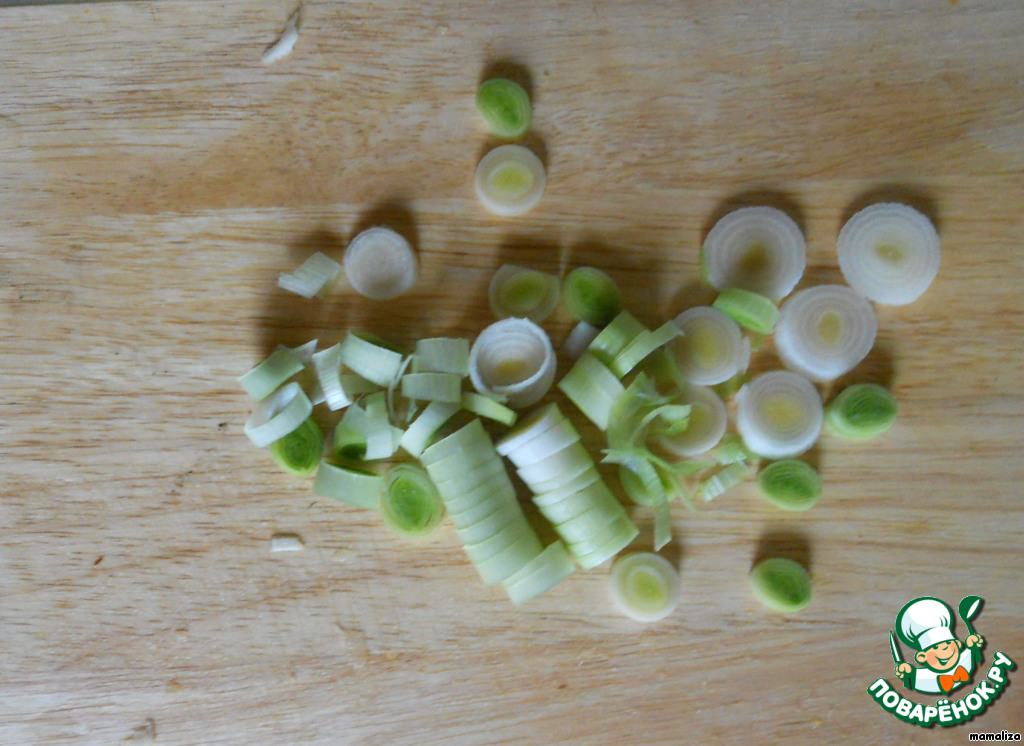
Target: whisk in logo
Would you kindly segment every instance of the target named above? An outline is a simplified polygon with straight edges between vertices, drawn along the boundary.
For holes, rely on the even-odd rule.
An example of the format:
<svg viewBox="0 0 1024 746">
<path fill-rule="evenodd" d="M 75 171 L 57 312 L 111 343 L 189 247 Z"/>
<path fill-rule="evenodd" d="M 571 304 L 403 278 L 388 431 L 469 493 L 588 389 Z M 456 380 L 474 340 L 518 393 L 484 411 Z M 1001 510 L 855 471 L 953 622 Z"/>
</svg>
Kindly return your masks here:
<svg viewBox="0 0 1024 746">
<path fill-rule="evenodd" d="M 972 621 L 981 611 L 983 600 L 976 596 L 967 596 L 959 603 L 958 612 L 966 627 L 967 635 L 962 641 L 952 633 L 955 621 L 951 608 L 942 600 L 932 597 L 916 598 L 905 605 L 896 617 L 895 632 L 890 631 L 889 644 L 895 667 L 895 674 L 907 689 L 917 693 L 942 695 L 933 705 L 917 703 L 903 696 L 883 678 L 878 678 L 867 690 L 883 708 L 902 720 L 925 727 L 956 725 L 978 716 L 993 703 L 1009 682 L 1007 672 L 1016 668 L 1015 663 L 1002 652 L 996 652 L 992 664 L 987 671 L 981 670 L 981 650 L 986 640 L 973 628 Z M 951 702 L 948 695 L 966 691 L 976 678 L 980 679 L 975 687 L 957 701 Z M 914 652 L 912 659 L 916 666 L 905 660 L 897 639 Z"/>
</svg>

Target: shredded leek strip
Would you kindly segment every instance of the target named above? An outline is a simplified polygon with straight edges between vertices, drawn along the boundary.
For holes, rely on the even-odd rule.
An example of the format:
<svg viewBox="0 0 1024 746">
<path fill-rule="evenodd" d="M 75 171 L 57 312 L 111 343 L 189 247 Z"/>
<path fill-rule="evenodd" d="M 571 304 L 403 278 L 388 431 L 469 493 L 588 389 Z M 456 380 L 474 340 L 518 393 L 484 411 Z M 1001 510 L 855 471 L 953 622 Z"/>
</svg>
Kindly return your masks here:
<svg viewBox="0 0 1024 746">
<path fill-rule="evenodd" d="M 791 511 L 804 511 L 814 506 L 820 497 L 822 489 L 821 480 L 816 470 L 805 462 L 793 459 L 785 459 L 771 464 L 762 470 L 758 478 L 758 482 L 761 492 L 768 501 L 781 509 Z"/>
<path fill-rule="evenodd" d="M 484 156 L 477 167 L 475 185 L 478 198 L 488 211 L 501 216 L 517 216 L 529 211 L 540 201 L 545 188 L 546 176 L 543 164 L 539 158 L 527 148 L 517 145 L 503 145 L 492 150 Z"/>
<path fill-rule="evenodd" d="M 653 509 L 655 521 L 654 522 L 654 531 L 653 544 L 655 551 L 660 550 L 672 540 L 672 533 L 671 518 L 668 499 L 654 503 Z"/>
<path fill-rule="evenodd" d="M 556 364 L 555 354 L 548 336 L 542 328 L 527 319 L 508 318 L 494 323 L 484 329 L 473 343 L 470 353 L 470 378 L 475 389 L 481 394 L 507 397 L 508 407 L 520 408 L 534 404 L 548 392 L 554 379 Z"/>
<path fill-rule="evenodd" d="M 646 331 L 637 336 L 625 349 L 616 356 L 609 367 L 620 379 L 630 372 L 643 360 L 659 348 L 684 334 L 674 322 L 668 322 L 652 331 Z"/>
<path fill-rule="evenodd" d="M 635 493 L 627 490 L 633 500 L 639 504 L 651 506 L 658 502 L 667 500 L 667 492 L 657 470 L 651 462 L 645 449 L 634 448 L 626 450 L 617 450 L 607 449 L 601 463 L 608 463 L 617 464 L 631 472 L 637 477 L 642 492 Z"/>
<path fill-rule="evenodd" d="M 365 460 L 371 460 L 384 459 L 392 456 L 397 449 L 403 432 L 399 429 L 391 425 L 388 416 L 385 396 L 384 392 L 377 392 L 368 396 L 365 401 L 366 423 L 366 438 L 367 442 Z"/>
<path fill-rule="evenodd" d="M 416 538 L 428 535 L 438 526 L 446 511 L 437 490 L 424 470 L 416 466 L 402 463 L 391 468 L 385 475 L 383 494 L 380 505 L 381 512 L 388 526 L 397 533 Z"/>
<path fill-rule="evenodd" d="M 645 362 L 645 370 L 659 389 L 666 389 L 673 390 L 679 393 L 685 393 L 689 387 L 689 383 L 685 379 L 682 374 L 675 351 L 668 347 L 662 347 L 654 352 Z"/>
<path fill-rule="evenodd" d="M 279 275 L 278 282 L 279 287 L 308 299 L 321 295 L 331 288 L 337 280 L 341 272 L 341 264 L 320 252 L 316 252 L 308 258 L 292 273 L 283 274 Z"/>
<path fill-rule="evenodd" d="M 606 365 L 610 365 L 615 358 L 620 353 L 638 336 L 648 329 L 627 311 L 622 311 L 601 331 L 589 346 L 588 350 L 593 356 Z"/>
<path fill-rule="evenodd" d="M 476 93 L 476 107 L 491 133 L 499 137 L 512 140 L 520 138 L 529 128 L 531 120 L 531 104 L 526 91 L 518 84 L 506 78 L 493 78 L 482 83 Z"/>
<path fill-rule="evenodd" d="M 903 305 L 916 301 L 930 286 L 938 273 L 941 260 L 940 240 L 934 226 L 926 216 L 909 206 L 897 203 L 880 203 L 869 206 L 856 214 L 842 227 L 837 240 L 838 260 L 843 276 L 852 288 L 868 299 L 880 304 Z"/>
<path fill-rule="evenodd" d="M 368 425 L 365 411 L 359 403 L 353 403 L 345 411 L 335 428 L 334 433 L 332 450 L 336 457 L 358 460 L 364 459 L 366 455 Z"/>
<path fill-rule="evenodd" d="M 413 457 L 420 457 L 428 441 L 439 431 L 442 426 L 458 412 L 459 406 L 455 404 L 435 401 L 430 403 L 419 415 L 405 431 L 400 441 L 400 446 Z"/>
<path fill-rule="evenodd" d="M 698 487 L 698 492 L 706 502 L 709 502 L 741 483 L 751 476 L 751 468 L 745 463 L 733 463 L 725 466 L 710 477 L 702 481 Z"/>
<path fill-rule="evenodd" d="M 270 444 L 269 451 L 272 458 L 282 469 L 297 476 L 304 477 L 311 475 L 316 469 L 323 455 L 324 447 L 323 433 L 312 419 L 307 418 L 300 426 L 290 433 Z"/>
<path fill-rule="evenodd" d="M 461 376 L 451 373 L 406 373 L 401 379 L 401 390 L 404 397 L 415 400 L 436 401 L 451 403 L 457 403 L 462 401 Z"/>
<path fill-rule="evenodd" d="M 898 413 L 898 406 L 893 394 L 879 384 L 853 384 L 843 390 L 828 406 L 825 413 L 825 422 L 831 431 L 842 437 L 855 440 L 868 440 L 884 433 L 895 423 Z"/>
<path fill-rule="evenodd" d="M 550 545 L 533 560 L 503 582 L 506 591 L 513 604 L 521 605 L 546 592 L 573 573 L 575 566 L 564 544 L 559 540 Z"/>
<path fill-rule="evenodd" d="M 788 371 L 772 371 L 757 376 L 743 386 L 736 398 L 737 416 L 737 428 L 747 447 L 756 454 L 768 458 L 784 458 L 798 455 L 809 449 L 819 438 L 823 420 L 821 399 L 815 387 L 804 377 Z"/>
<path fill-rule="evenodd" d="M 610 580 L 613 598 L 617 607 L 630 618 L 642 622 L 653 622 L 665 618 L 678 607 L 681 585 L 677 571 L 666 559 L 653 553 L 637 552 L 620 557 L 613 565 Z"/>
<path fill-rule="evenodd" d="M 559 382 L 558 387 L 600 430 L 607 430 L 611 407 L 624 390 L 620 381 L 604 364 L 588 352 L 581 356 L 570 370 Z"/>
<path fill-rule="evenodd" d="M 747 289 L 777 300 L 789 294 L 800 280 L 806 265 L 806 242 L 797 224 L 781 210 L 763 206 L 741 208 L 726 215 L 716 223 L 704 241 L 702 253 L 702 271 L 711 285 L 720 290 L 731 287 Z"/>
<path fill-rule="evenodd" d="M 779 314 L 779 310 L 771 300 L 765 296 L 751 291 L 738 288 L 725 288 L 713 303 L 712 307 L 724 312 L 732 318 L 741 326 L 761 335 L 770 334 L 773 330 Z"/>
<path fill-rule="evenodd" d="M 432 372 L 457 374 L 463 377 L 467 376 L 469 371 L 469 341 L 463 338 L 430 338 L 419 340 L 416 345 L 414 360 L 414 372 Z"/>
<path fill-rule="evenodd" d="M 288 348 L 278 348 L 266 359 L 238 379 L 240 384 L 253 400 L 261 401 L 275 391 L 292 376 L 303 370 L 305 366 L 301 358 Z"/>
<path fill-rule="evenodd" d="M 518 416 L 516 412 L 500 403 L 491 397 L 471 392 L 463 392 L 461 396 L 461 406 L 468 411 L 479 416 L 496 421 L 506 426 L 510 426 L 514 424 Z"/>
<path fill-rule="evenodd" d="M 499 319 L 511 317 L 527 318 L 538 323 L 548 318 L 556 309 L 560 294 L 558 277 L 551 274 L 511 264 L 504 264 L 496 271 L 491 280 L 489 291 L 489 299 L 491 310 Z"/>
<path fill-rule="evenodd" d="M 405 238 L 390 228 L 379 226 L 365 230 L 352 239 L 344 254 L 344 269 L 350 283 L 357 292 L 371 300 L 389 300 L 408 292 L 416 283 L 418 276 L 418 264 L 412 248 Z"/>
<path fill-rule="evenodd" d="M 688 309 L 675 318 L 675 323 L 682 330 L 683 338 L 678 344 L 679 366 L 684 378 L 691 383 L 706 386 L 722 383 L 747 367 L 750 354 L 749 343 L 745 343 L 737 323 L 719 310 L 706 306 Z"/>
<path fill-rule="evenodd" d="M 374 509 L 378 508 L 385 480 L 381 475 L 358 468 L 336 465 L 322 460 L 317 472 L 313 487 L 315 494 L 344 502 L 355 507 Z"/>
<path fill-rule="evenodd" d="M 346 407 L 351 403 L 342 383 L 340 370 L 341 364 L 341 343 L 312 355 L 312 361 L 320 389 L 329 408 L 333 411 Z"/>
<path fill-rule="evenodd" d="M 312 412 L 312 405 L 297 382 L 286 384 L 268 397 L 261 401 L 245 425 L 244 431 L 256 448 L 263 448 L 294 431 L 303 424 Z"/>
<path fill-rule="evenodd" d="M 877 317 L 871 304 L 849 287 L 838 285 L 825 285 L 806 289 L 796 293 L 783 305 L 775 331 L 775 346 L 780 358 L 787 367 L 816 381 L 831 381 L 851 370 L 864 359 L 873 347 L 877 331 Z"/>
<path fill-rule="evenodd" d="M 791 613 L 805 608 L 812 600 L 812 586 L 810 576 L 805 568 L 793 560 L 777 557 L 764 560 L 757 564 L 750 573 L 749 579 L 754 596 L 764 605 L 772 610 L 784 613 Z"/>
<path fill-rule="evenodd" d="M 727 465 L 737 463 L 745 463 L 749 464 L 757 460 L 757 456 L 749 450 L 739 436 L 730 434 L 724 437 L 718 447 L 713 450 L 710 455 L 715 462 L 720 465 Z"/>
<path fill-rule="evenodd" d="M 403 355 L 356 334 L 349 332 L 341 345 L 341 361 L 349 369 L 363 378 L 381 387 L 386 387 L 396 378 L 403 364 Z"/>
<path fill-rule="evenodd" d="M 565 340 L 562 346 L 562 352 L 571 360 L 576 360 L 586 351 L 600 333 L 600 329 L 584 321 L 579 321 Z"/>
<path fill-rule="evenodd" d="M 622 310 L 622 300 L 621 293 L 616 283 L 607 273 L 592 267 L 578 267 L 568 274 L 563 285 L 563 295 L 566 309 L 575 320 L 586 322 L 596 327 L 602 327 L 610 323 Z"/>
</svg>

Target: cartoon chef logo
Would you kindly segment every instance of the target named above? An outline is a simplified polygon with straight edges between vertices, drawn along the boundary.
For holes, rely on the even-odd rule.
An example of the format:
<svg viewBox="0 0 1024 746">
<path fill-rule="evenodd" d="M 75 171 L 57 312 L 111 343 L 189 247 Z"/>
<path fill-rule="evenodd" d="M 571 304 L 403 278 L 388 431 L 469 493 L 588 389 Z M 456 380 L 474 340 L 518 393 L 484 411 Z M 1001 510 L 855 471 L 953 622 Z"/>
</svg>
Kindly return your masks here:
<svg viewBox="0 0 1024 746">
<path fill-rule="evenodd" d="M 946 695 L 971 681 L 973 672 L 980 662 L 980 652 L 985 640 L 973 630 L 970 620 L 976 616 L 982 603 L 981 598 L 970 596 L 962 600 L 958 610 L 966 626 L 968 634 L 962 642 L 953 633 L 954 616 L 951 608 L 940 599 L 929 597 L 918 598 L 905 605 L 896 617 L 896 634 L 902 643 L 915 651 L 913 658 L 919 668 L 904 661 L 900 649 L 890 632 L 890 642 L 896 674 L 908 689 L 922 693 Z"/>
</svg>

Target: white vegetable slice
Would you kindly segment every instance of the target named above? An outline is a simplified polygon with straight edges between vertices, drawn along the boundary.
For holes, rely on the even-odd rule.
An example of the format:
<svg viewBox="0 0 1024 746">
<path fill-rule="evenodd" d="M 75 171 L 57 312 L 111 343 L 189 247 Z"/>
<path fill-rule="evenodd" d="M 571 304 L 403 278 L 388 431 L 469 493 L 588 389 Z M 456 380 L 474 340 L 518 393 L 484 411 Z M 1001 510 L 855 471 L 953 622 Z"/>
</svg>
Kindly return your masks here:
<svg viewBox="0 0 1024 746">
<path fill-rule="evenodd" d="M 293 49 L 298 40 L 301 23 L 302 9 L 301 5 L 289 18 L 279 37 L 265 50 L 261 57 L 261 63 L 266 64 L 271 64 L 289 55 Z"/>
<path fill-rule="evenodd" d="M 469 367 L 469 341 L 462 338 L 429 338 L 420 340 L 416 344 L 414 360 L 414 372 L 433 372 L 458 374 L 464 377 L 468 375 Z"/>
<path fill-rule="evenodd" d="M 552 480 L 569 473 L 580 473 L 593 463 L 585 447 L 579 442 L 575 442 L 565 448 L 556 452 L 537 462 L 522 468 L 518 469 L 518 474 L 531 489 L 536 485 L 548 483 Z"/>
<path fill-rule="evenodd" d="M 772 207 L 760 206 L 737 209 L 721 218 L 710 231 L 703 244 L 702 263 L 709 283 L 718 290 L 734 287 L 760 293 L 776 301 L 792 292 L 803 274 L 806 264 L 806 241 L 798 226 L 786 213 Z"/>
<path fill-rule="evenodd" d="M 684 396 L 684 402 L 690 405 L 689 423 L 687 429 L 677 434 L 659 436 L 657 442 L 661 447 L 679 457 L 691 457 L 706 452 L 715 446 L 724 436 L 727 424 L 727 412 L 724 402 L 714 391 L 707 387 L 690 385 Z"/>
<path fill-rule="evenodd" d="M 537 557 L 544 549 L 535 533 L 527 526 L 527 531 L 517 542 L 495 555 L 474 565 L 478 573 L 485 584 L 490 585 L 500 582 L 513 575 Z"/>
<path fill-rule="evenodd" d="M 475 476 L 474 471 L 486 466 L 496 469 L 499 464 L 504 470 L 503 462 L 485 447 L 468 448 L 432 462 L 423 462 L 435 484 L 448 483 L 454 488 L 470 486 Z"/>
<path fill-rule="evenodd" d="M 564 499 L 538 507 L 542 515 L 555 526 L 561 536 L 568 542 L 574 541 L 572 537 L 565 535 L 561 528 L 561 524 L 599 507 L 605 514 L 605 520 L 592 534 L 602 531 L 613 519 L 618 517 L 621 511 L 615 509 L 617 502 L 604 483 L 598 479 L 589 485 L 577 491 Z M 587 537 L 576 537 L 576 541 Z"/>
<path fill-rule="evenodd" d="M 863 209 L 848 220 L 841 230 L 837 240 L 838 260 L 843 276 L 852 288 L 870 300 L 883 304 L 904 305 L 915 301 L 930 287 L 938 272 L 941 259 L 940 239 L 933 224 L 927 217 L 912 207 L 897 203 L 878 203 Z"/>
<path fill-rule="evenodd" d="M 490 558 L 502 551 L 521 539 L 526 534 L 533 531 L 525 521 L 513 521 L 507 524 L 496 533 L 484 540 L 473 544 L 466 544 L 464 548 L 468 557 L 473 563 L 478 563 Z"/>
<path fill-rule="evenodd" d="M 823 410 L 820 395 L 813 385 L 803 376 L 787 371 L 772 371 L 755 377 L 741 388 L 736 397 L 738 430 L 746 446 L 755 453 L 766 458 L 784 458 L 798 455 L 809 449 L 818 440 L 823 422 Z"/>
<path fill-rule="evenodd" d="M 459 374 L 449 373 L 424 372 L 404 375 L 401 380 L 401 390 L 403 396 L 410 399 L 430 401 L 438 401 L 450 403 L 461 403 L 462 398 L 461 385 L 462 378 Z"/>
<path fill-rule="evenodd" d="M 486 209 L 495 214 L 503 216 L 517 216 L 529 211 L 539 202 L 546 186 L 546 174 L 541 160 L 527 148 L 517 145 L 504 145 L 491 150 L 478 164 L 475 183 L 477 196 Z"/>
<path fill-rule="evenodd" d="M 614 359 L 609 367 L 616 376 L 622 378 L 635 368 L 642 361 L 659 348 L 683 335 L 677 323 L 668 322 L 653 331 L 644 331 L 629 343 Z"/>
<path fill-rule="evenodd" d="M 261 402 L 245 425 L 244 431 L 256 448 L 263 448 L 297 429 L 309 416 L 312 411 L 312 405 L 297 382 L 287 384 Z"/>
<path fill-rule="evenodd" d="M 512 604 L 521 605 L 546 592 L 573 573 L 575 569 L 575 565 L 561 540 L 550 545 L 539 555 L 517 573 L 502 582 Z"/>
<path fill-rule="evenodd" d="M 532 412 L 526 417 L 520 420 L 516 427 L 497 442 L 496 449 L 500 455 L 507 456 L 561 421 L 565 419 L 556 403 L 550 403 Z"/>
<path fill-rule="evenodd" d="M 288 349 L 307 365 L 311 364 L 313 356 L 317 351 L 318 339 L 313 339 L 299 346 L 292 348 L 288 348 L 283 345 L 279 345 L 277 349 Z"/>
<path fill-rule="evenodd" d="M 577 563 L 584 569 L 592 569 L 612 558 L 633 541 L 639 534 L 639 530 L 625 515 L 616 522 L 618 529 L 611 537 L 591 552 L 584 554 L 580 554 L 577 547 L 569 547 L 576 557 Z"/>
<path fill-rule="evenodd" d="M 745 345 L 739 325 L 729 316 L 709 306 L 699 306 L 685 311 L 675 318 L 675 322 L 685 335 L 677 344 L 679 370 L 688 382 L 704 386 L 714 385 L 727 380 L 749 364 L 750 354 L 749 340 Z"/>
<path fill-rule="evenodd" d="M 463 392 L 461 398 L 462 407 L 466 410 L 482 417 L 496 421 L 506 426 L 511 426 L 517 419 L 518 413 L 498 402 L 494 398 L 481 394 L 470 392 Z"/>
<path fill-rule="evenodd" d="M 275 391 L 286 381 L 291 377 L 304 369 L 305 365 L 301 358 L 288 348 L 280 347 L 273 352 L 270 356 L 237 380 L 254 401 L 261 401 Z"/>
<path fill-rule="evenodd" d="M 341 378 L 341 344 L 339 343 L 325 350 L 312 354 L 312 362 L 320 389 L 328 406 L 332 411 L 340 409 L 351 404 L 351 400 L 344 389 Z"/>
<path fill-rule="evenodd" d="M 355 290 L 365 297 L 375 300 L 388 300 L 408 292 L 416 283 L 418 276 L 418 266 L 416 257 L 408 241 L 402 236 L 390 228 L 378 226 L 363 231 L 351 241 L 344 254 L 344 268 L 349 281 Z"/>
<path fill-rule="evenodd" d="M 308 258 L 293 272 L 279 275 L 278 282 L 279 287 L 308 299 L 321 295 L 335 284 L 341 271 L 341 264 L 320 252 L 316 252 Z"/>
<path fill-rule="evenodd" d="M 618 378 L 598 359 L 588 352 L 582 355 L 558 384 L 559 389 L 601 430 L 607 430 L 611 408 L 615 401 L 625 390 Z"/>
<path fill-rule="evenodd" d="M 483 394 L 507 397 L 508 407 L 520 408 L 534 404 L 549 391 L 555 374 L 556 358 L 549 338 L 542 328 L 527 319 L 508 318 L 497 322 L 484 329 L 473 344 L 470 353 L 470 378 L 477 391 Z"/>
<path fill-rule="evenodd" d="M 534 504 L 539 508 L 543 508 L 572 497 L 602 478 L 595 465 L 591 466 L 560 487 L 543 493 L 538 493 L 533 499 Z"/>
<path fill-rule="evenodd" d="M 518 448 L 509 452 L 508 457 L 518 469 L 532 465 L 581 440 L 581 436 L 572 423 L 566 419 L 558 423 Z"/>
<path fill-rule="evenodd" d="M 678 607 L 681 586 L 678 573 L 668 560 L 654 553 L 639 552 L 620 557 L 613 566 L 610 578 L 613 599 L 622 612 L 636 621 L 651 622 L 663 619 Z"/>
<path fill-rule="evenodd" d="M 403 364 L 403 358 L 401 354 L 374 343 L 356 334 L 349 332 L 341 345 L 341 360 L 345 366 L 363 378 L 379 386 L 386 387 L 398 376 Z"/>
<path fill-rule="evenodd" d="M 402 430 L 391 425 L 388 417 L 386 400 L 384 392 L 377 392 L 367 397 L 364 404 L 366 415 L 366 438 L 367 442 L 365 460 L 372 460 L 389 458 L 394 454 L 398 447 L 403 434 Z"/>
<path fill-rule="evenodd" d="M 453 495 L 458 494 L 459 498 L 449 497 L 446 506 L 450 505 L 450 511 L 457 528 L 465 528 L 490 515 L 500 508 L 512 506 L 519 510 L 514 488 L 507 479 L 507 475 L 503 474 L 492 477 L 475 487 L 463 492 L 449 492 Z"/>
<path fill-rule="evenodd" d="M 851 370 L 867 356 L 874 344 L 877 331 L 877 317 L 870 303 L 849 287 L 838 285 L 824 285 L 803 290 L 793 295 L 782 307 L 775 331 L 776 349 L 785 366 L 816 381 L 831 381 Z"/>
<path fill-rule="evenodd" d="M 562 347 L 562 351 L 569 359 L 574 360 L 578 359 L 589 347 L 597 337 L 601 330 L 585 321 L 579 321 L 565 340 Z"/>
<path fill-rule="evenodd" d="M 428 442 L 440 428 L 458 412 L 459 408 L 457 404 L 441 402 L 431 402 L 420 414 L 405 431 L 400 442 L 400 446 L 413 457 L 419 457 Z"/>
<path fill-rule="evenodd" d="M 597 504 L 583 512 L 559 522 L 556 528 L 560 537 L 567 542 L 577 542 L 601 533 L 612 523 L 621 517 L 621 509 L 616 509 L 613 504 Z"/>
<path fill-rule="evenodd" d="M 424 450 L 421 456 L 421 462 L 429 468 L 433 464 L 450 455 L 475 449 L 485 453 L 494 450 L 489 436 L 479 419 L 475 419 L 466 425 Z"/>
<path fill-rule="evenodd" d="M 489 289 L 489 301 L 492 312 L 499 318 L 517 317 L 526 318 L 539 323 L 548 318 L 558 306 L 560 295 L 560 285 L 558 277 L 552 274 L 511 264 L 505 264 L 500 267 L 492 277 Z"/>
<path fill-rule="evenodd" d="M 481 542 L 500 531 L 511 522 L 524 521 L 521 509 L 514 499 L 502 499 L 484 501 L 474 508 L 451 514 L 456 526 L 456 532 L 462 542 L 469 545 Z"/>
<path fill-rule="evenodd" d="M 382 475 L 356 468 L 334 465 L 324 461 L 319 466 L 313 486 L 313 490 L 315 494 L 344 502 L 353 506 L 377 510 L 385 484 Z"/>
</svg>

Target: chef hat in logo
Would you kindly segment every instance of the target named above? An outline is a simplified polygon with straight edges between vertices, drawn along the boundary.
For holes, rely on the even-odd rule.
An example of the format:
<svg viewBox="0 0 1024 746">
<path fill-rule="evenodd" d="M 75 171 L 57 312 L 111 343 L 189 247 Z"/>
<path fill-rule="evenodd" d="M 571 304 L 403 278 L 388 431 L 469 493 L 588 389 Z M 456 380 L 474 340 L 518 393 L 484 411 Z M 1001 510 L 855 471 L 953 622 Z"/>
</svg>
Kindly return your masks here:
<svg viewBox="0 0 1024 746">
<path fill-rule="evenodd" d="M 904 606 L 897 617 L 896 624 L 899 636 L 907 645 L 919 650 L 923 650 L 935 644 L 956 639 L 951 631 L 952 619 L 952 612 L 949 606 L 941 600 L 933 598 L 921 598 L 913 601 Z"/>
</svg>

